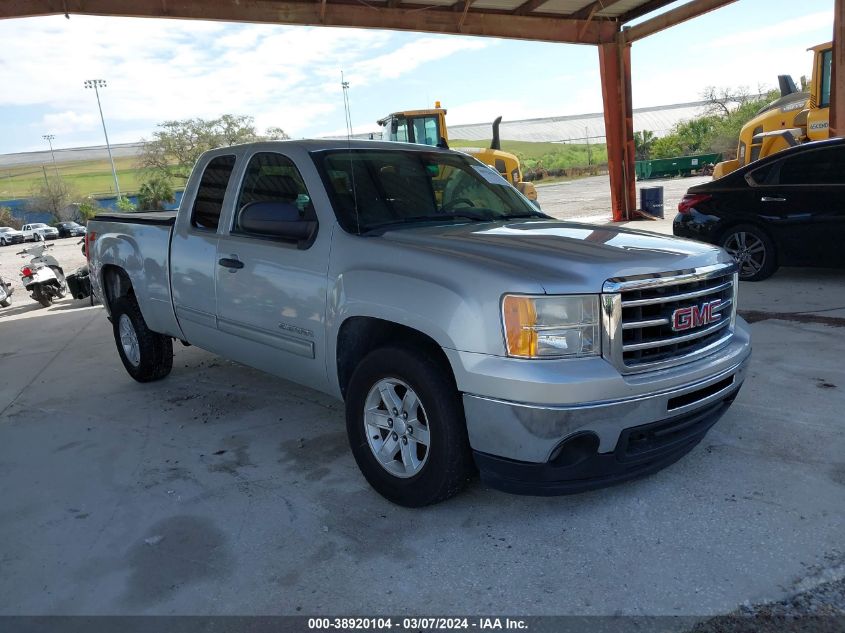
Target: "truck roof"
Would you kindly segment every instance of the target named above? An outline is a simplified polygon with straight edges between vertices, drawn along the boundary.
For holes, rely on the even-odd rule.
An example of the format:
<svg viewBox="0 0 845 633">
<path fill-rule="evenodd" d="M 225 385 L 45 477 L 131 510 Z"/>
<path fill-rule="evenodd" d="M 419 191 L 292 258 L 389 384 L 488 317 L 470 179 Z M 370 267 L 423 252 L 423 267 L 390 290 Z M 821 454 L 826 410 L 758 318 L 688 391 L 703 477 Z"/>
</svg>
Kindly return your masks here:
<svg viewBox="0 0 845 633">
<path fill-rule="evenodd" d="M 207 154 L 225 154 L 234 148 L 267 149 L 297 148 L 309 152 L 331 150 L 362 149 L 420 151 L 430 152 L 435 151 L 449 151 L 440 148 L 419 144 L 395 142 L 391 141 L 332 139 L 302 139 L 301 140 L 263 141 L 236 145 L 210 150 Z"/>
</svg>

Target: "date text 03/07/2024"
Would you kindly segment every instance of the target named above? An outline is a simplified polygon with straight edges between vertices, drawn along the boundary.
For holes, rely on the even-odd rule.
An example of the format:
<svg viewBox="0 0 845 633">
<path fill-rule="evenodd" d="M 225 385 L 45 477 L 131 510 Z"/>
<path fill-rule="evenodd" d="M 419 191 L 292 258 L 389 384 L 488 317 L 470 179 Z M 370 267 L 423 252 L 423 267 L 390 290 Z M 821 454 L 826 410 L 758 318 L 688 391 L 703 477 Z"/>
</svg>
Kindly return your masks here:
<svg viewBox="0 0 845 633">
<path fill-rule="evenodd" d="M 397 629 L 406 631 L 435 630 L 525 630 L 529 627 L 526 621 L 520 618 L 480 617 L 469 618 L 465 617 L 406 617 L 400 618 L 382 617 L 352 617 L 344 618 L 308 618 L 308 630 L 388 630 Z"/>
</svg>

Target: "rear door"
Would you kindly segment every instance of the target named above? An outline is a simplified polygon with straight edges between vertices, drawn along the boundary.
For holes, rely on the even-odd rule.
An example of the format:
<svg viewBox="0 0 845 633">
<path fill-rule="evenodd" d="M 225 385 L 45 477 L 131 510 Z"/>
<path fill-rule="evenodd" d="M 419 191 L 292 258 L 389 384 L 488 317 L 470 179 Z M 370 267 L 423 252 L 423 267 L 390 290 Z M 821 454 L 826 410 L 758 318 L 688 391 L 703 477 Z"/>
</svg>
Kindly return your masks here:
<svg viewBox="0 0 845 633">
<path fill-rule="evenodd" d="M 315 236 L 305 243 L 244 230 L 239 221 L 239 214 L 250 203 L 266 202 L 279 203 L 305 222 L 318 219 L 300 167 L 314 171 L 313 164 L 303 159 L 299 167 L 290 156 L 280 151 L 258 151 L 249 157 L 235 201 L 234 212 L 219 240 L 216 261 L 217 322 L 221 340 L 226 344 L 226 356 L 291 380 L 319 389 L 327 384 L 325 322 L 327 278 L 331 232 L 318 226 Z"/>
<path fill-rule="evenodd" d="M 237 156 L 233 153 L 205 158 L 205 163 L 199 162 L 195 169 L 201 170 L 201 178 L 188 184 L 190 189 L 185 193 L 185 201 L 193 200 L 193 207 L 180 209 L 172 238 L 170 251 L 171 289 L 176 315 L 180 326 L 189 343 L 220 353 L 216 320 L 215 278 L 217 266 L 217 247 L 220 218 L 225 204 L 235 193 L 231 180 Z"/>
<path fill-rule="evenodd" d="M 797 153 L 778 162 L 766 186 L 758 188 L 760 214 L 769 219 L 781 248 L 780 258 L 782 264 L 845 266 L 845 174 L 845 145 L 835 145 Z"/>
</svg>

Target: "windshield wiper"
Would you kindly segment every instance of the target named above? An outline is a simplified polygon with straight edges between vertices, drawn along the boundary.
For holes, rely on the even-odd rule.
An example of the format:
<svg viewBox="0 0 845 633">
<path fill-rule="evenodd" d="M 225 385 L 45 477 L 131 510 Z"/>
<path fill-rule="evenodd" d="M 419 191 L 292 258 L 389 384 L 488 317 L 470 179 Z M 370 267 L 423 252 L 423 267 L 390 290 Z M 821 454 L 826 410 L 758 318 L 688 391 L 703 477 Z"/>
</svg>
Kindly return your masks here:
<svg viewBox="0 0 845 633">
<path fill-rule="evenodd" d="M 459 218 L 469 219 L 475 221 L 491 221 L 496 220 L 488 215 L 469 211 L 460 210 L 451 212 L 447 214 L 438 214 L 411 216 L 400 219 L 369 226 L 363 233 L 366 234 L 386 229 L 395 226 L 399 226 L 418 222 L 451 220 Z"/>
</svg>

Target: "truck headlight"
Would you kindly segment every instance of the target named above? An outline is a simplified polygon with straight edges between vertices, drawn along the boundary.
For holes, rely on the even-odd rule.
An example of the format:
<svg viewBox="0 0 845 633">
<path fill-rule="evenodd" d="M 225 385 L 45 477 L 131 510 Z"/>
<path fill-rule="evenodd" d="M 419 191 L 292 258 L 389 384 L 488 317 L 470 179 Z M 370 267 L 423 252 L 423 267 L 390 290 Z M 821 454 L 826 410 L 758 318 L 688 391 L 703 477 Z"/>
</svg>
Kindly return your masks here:
<svg viewBox="0 0 845 633">
<path fill-rule="evenodd" d="M 597 295 L 544 296 L 504 295 L 502 302 L 503 328 L 507 355 L 520 358 L 557 358 L 595 356 L 600 355 L 599 308 L 599 299 Z"/>
</svg>

